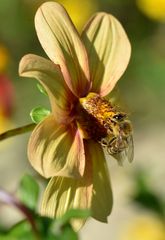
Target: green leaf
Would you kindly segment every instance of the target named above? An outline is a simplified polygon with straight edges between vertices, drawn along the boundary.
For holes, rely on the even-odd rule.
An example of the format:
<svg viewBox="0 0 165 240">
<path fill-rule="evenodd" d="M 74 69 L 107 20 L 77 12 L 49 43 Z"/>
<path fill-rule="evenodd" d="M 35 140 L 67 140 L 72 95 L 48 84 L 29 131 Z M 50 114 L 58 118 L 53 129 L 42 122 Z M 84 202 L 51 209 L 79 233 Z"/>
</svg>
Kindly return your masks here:
<svg viewBox="0 0 165 240">
<path fill-rule="evenodd" d="M 38 184 L 33 177 L 29 175 L 25 175 L 22 179 L 19 186 L 18 190 L 18 194 L 21 201 L 28 207 L 33 210 L 35 210 L 38 202 L 39 190 L 39 186 Z"/>
<path fill-rule="evenodd" d="M 87 210 L 83 209 L 85 210 L 79 209 L 71 209 L 69 210 L 61 217 L 55 220 L 53 224 L 52 225 L 55 233 L 59 232 L 61 228 L 62 229 L 67 225 L 71 223 L 69 222 L 73 219 L 87 218 L 91 215 L 90 211 L 86 209 Z"/>
<path fill-rule="evenodd" d="M 34 217 L 35 225 L 37 230 L 37 234 L 32 230 L 31 226 L 27 220 L 24 220 L 20 222 L 15 225 L 10 229 L 7 231 L 0 233 L 0 240 L 34 240 L 38 239 L 55 240 L 78 240 L 78 235 L 73 229 L 69 221 L 64 223 L 63 224 L 63 225 L 58 226 L 58 229 L 54 227 L 58 221 L 58 220 L 42 217 L 36 214 Z M 84 212 L 82 215 L 81 210 L 79 211 L 75 210 L 77 211 L 71 211 L 71 215 L 69 216 L 84 216 Z M 85 216 L 87 216 L 86 213 Z"/>
<path fill-rule="evenodd" d="M 47 96 L 48 96 L 48 95 L 45 89 L 41 84 L 37 84 L 37 87 L 41 93 Z"/>
<path fill-rule="evenodd" d="M 17 239 L 22 240 L 36 240 L 36 237 L 35 237 L 33 232 L 32 231 L 31 227 L 29 223 L 25 221 L 22 221 L 20 222 L 15 225 L 10 229 L 9 230 L 7 233 L 0 235 L 0 240 L 19 240 Z"/>
<path fill-rule="evenodd" d="M 37 226 L 40 233 L 44 238 L 42 239 L 47 239 L 47 238 L 51 233 L 51 228 L 52 224 L 54 221 L 55 220 L 47 217 L 45 217 L 38 215 L 36 215 L 36 217 L 35 221 L 37 221 Z"/>
<path fill-rule="evenodd" d="M 140 172 L 139 170 L 137 177 L 136 178 L 136 188 L 135 193 L 133 196 L 133 200 L 137 203 L 144 208 L 145 208 L 158 214 L 161 218 L 165 216 L 165 213 L 162 200 L 157 194 L 154 189 L 152 189 L 150 185 L 147 182 L 148 174 L 147 176 L 144 172 Z"/>
<path fill-rule="evenodd" d="M 78 240 L 78 236 L 76 232 L 73 230 L 70 224 L 68 224 L 64 226 L 62 230 L 61 234 L 56 236 L 55 239 L 60 240 L 69 240 L 67 239 L 72 240 Z"/>
<path fill-rule="evenodd" d="M 30 116 L 33 122 L 38 124 L 40 122 L 51 113 L 50 112 L 48 109 L 42 107 L 38 107 L 31 110 L 33 111 L 30 112 Z"/>
<path fill-rule="evenodd" d="M 2 233 L 6 233 L 6 229 L 0 225 L 0 236 Z M 1 239 L 1 238 L 0 237 L 0 239 Z"/>
<path fill-rule="evenodd" d="M 72 209 L 68 210 L 61 218 L 58 219 L 64 224 L 65 224 L 71 220 L 72 219 L 77 218 L 81 219 L 79 218 L 88 218 L 91 214 L 89 210 L 87 209 L 81 210 L 83 209 Z"/>
<path fill-rule="evenodd" d="M 41 237 L 42 235 L 42 239 L 51 240 L 78 240 L 78 236 L 77 234 L 73 229 L 71 225 L 68 220 L 67 222 L 62 224 L 58 224 L 58 219 L 53 219 L 35 215 L 38 217 L 34 220 L 37 224 L 37 228 L 40 234 Z"/>
</svg>

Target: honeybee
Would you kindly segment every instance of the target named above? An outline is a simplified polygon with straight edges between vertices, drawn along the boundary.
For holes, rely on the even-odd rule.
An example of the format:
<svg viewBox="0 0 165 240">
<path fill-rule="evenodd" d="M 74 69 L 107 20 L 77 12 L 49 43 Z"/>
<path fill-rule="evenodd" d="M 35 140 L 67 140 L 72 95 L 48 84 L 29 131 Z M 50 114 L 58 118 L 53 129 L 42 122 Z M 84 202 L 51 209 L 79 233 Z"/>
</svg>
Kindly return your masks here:
<svg viewBox="0 0 165 240">
<path fill-rule="evenodd" d="M 88 139 L 92 138 L 92 139 L 98 142 L 106 149 L 107 153 L 117 159 L 120 165 L 126 158 L 130 163 L 133 159 L 133 151 L 134 153 L 133 145 L 132 128 L 131 123 L 128 119 L 127 114 L 121 111 L 113 104 L 108 100 L 102 97 L 98 94 L 90 92 L 88 96 L 80 99 L 80 104 L 78 110 L 79 114 L 79 118 L 77 119 L 79 126 L 83 133 L 83 138 Z"/>
<path fill-rule="evenodd" d="M 130 162 L 132 162 L 134 153 L 133 140 L 132 131 L 132 127 L 130 122 L 127 118 L 127 117 L 126 113 L 113 111 L 115 112 L 111 112 L 109 119 L 106 119 L 106 123 L 105 127 L 107 128 L 107 133 L 108 133 L 106 137 L 102 138 L 100 142 L 102 146 L 106 149 L 107 153 L 111 155 L 115 158 L 116 158 L 119 164 L 122 165 L 123 161 L 126 159 Z"/>
</svg>

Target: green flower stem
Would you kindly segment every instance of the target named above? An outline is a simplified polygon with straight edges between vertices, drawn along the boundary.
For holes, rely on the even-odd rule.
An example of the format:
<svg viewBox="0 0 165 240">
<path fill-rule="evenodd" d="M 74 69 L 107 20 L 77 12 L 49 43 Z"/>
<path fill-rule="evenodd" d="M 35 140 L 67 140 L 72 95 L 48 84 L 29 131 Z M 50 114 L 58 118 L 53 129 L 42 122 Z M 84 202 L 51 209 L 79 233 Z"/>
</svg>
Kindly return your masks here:
<svg viewBox="0 0 165 240">
<path fill-rule="evenodd" d="M 1 134 L 0 135 L 0 141 L 4 140 L 11 137 L 25 133 L 33 130 L 36 125 L 35 123 L 33 123 L 23 126 L 13 129 L 7 131 Z"/>
<path fill-rule="evenodd" d="M 36 240 L 41 240 L 41 238 L 38 230 L 36 226 L 35 220 L 32 213 L 25 205 L 20 202 L 12 195 L 2 189 L 0 189 L 0 202 L 10 205 L 14 206 L 15 207 L 21 211 L 23 215 L 24 215 L 31 226 L 33 232 L 36 238 Z"/>
</svg>

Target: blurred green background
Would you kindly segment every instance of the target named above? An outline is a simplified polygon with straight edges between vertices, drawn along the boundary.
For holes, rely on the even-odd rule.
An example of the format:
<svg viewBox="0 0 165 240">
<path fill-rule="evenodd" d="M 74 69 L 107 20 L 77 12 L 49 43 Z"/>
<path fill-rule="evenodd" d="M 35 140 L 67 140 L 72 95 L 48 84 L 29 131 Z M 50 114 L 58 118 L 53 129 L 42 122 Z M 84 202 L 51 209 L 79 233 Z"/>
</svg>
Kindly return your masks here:
<svg viewBox="0 0 165 240">
<path fill-rule="evenodd" d="M 160 0 L 156 1 L 152 0 L 85 0 L 81 2 L 74 0 L 59 0 L 67 9 L 80 32 L 83 25 L 92 14 L 97 11 L 105 11 L 110 13 L 117 17 L 124 27 L 129 37 L 132 47 L 132 55 L 130 63 L 124 75 L 117 85 L 115 90 L 120 102 L 124 106 L 124 110 L 128 112 L 133 123 L 134 131 L 135 159 L 132 164 L 125 163 L 123 168 L 117 166 L 117 163 L 112 159 L 108 160 L 114 197 L 114 207 L 108 225 L 99 223 L 93 220 L 89 221 L 81 232 L 81 239 L 101 239 L 124 240 L 135 239 L 150 240 L 165 239 L 164 227 L 163 222 L 154 212 L 142 207 L 137 206 L 132 199 L 137 189 L 138 176 L 143 172 L 146 181 L 150 189 L 155 192 L 159 199 L 165 199 L 165 189 L 163 185 L 165 178 L 165 109 L 164 105 L 165 101 L 165 0 Z M 44 56 L 46 56 L 40 45 L 35 32 L 33 20 L 36 11 L 39 5 L 46 1 L 38 0 L 0 0 L 0 131 L 2 132 L 10 128 L 20 126 L 31 122 L 29 114 L 32 108 L 39 106 L 49 106 L 47 98 L 38 92 L 36 85 L 36 81 L 25 78 L 18 77 L 18 68 L 19 62 L 22 56 L 28 53 L 32 53 Z M 24 134 L 26 135 L 7 140 L 0 144 L 0 186 L 9 191 L 14 192 L 21 176 L 28 172 L 35 175 L 28 162 L 26 154 L 26 150 L 29 134 Z M 0 206 L 0 224 L 5 225 L 10 225 L 21 217 L 16 212 L 9 208 Z M 153 235 L 148 235 L 147 231 Z M 159 237 L 164 235 L 164 239 Z"/>
</svg>

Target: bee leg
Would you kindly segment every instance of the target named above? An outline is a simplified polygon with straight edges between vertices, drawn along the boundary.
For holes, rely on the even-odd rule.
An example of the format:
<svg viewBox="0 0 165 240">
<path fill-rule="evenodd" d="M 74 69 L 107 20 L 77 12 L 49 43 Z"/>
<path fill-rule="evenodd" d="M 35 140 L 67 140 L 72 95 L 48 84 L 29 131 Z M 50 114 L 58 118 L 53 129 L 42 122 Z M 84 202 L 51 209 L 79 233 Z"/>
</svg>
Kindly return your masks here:
<svg viewBox="0 0 165 240">
<path fill-rule="evenodd" d="M 108 144 L 106 140 L 105 139 L 101 139 L 100 143 L 102 147 L 107 147 L 107 143 Z"/>
<path fill-rule="evenodd" d="M 118 152 L 118 148 L 116 146 L 116 142 L 117 138 L 115 137 L 113 138 L 112 138 L 110 142 L 109 142 L 107 146 L 107 150 L 108 154 L 112 155 L 113 154 L 117 153 Z"/>
</svg>

